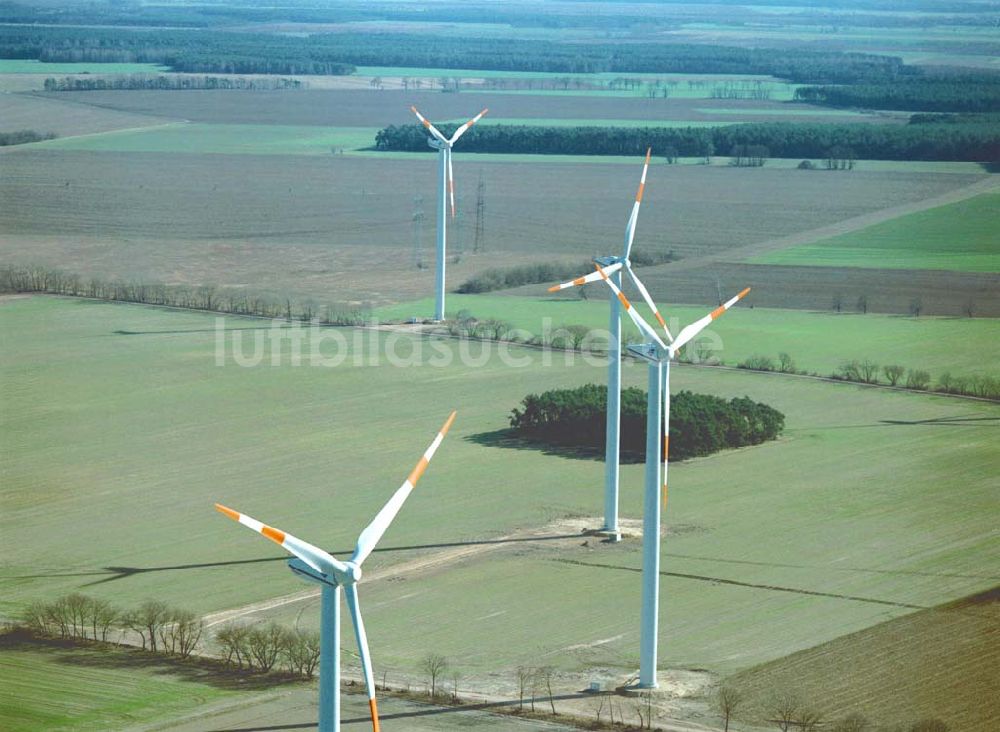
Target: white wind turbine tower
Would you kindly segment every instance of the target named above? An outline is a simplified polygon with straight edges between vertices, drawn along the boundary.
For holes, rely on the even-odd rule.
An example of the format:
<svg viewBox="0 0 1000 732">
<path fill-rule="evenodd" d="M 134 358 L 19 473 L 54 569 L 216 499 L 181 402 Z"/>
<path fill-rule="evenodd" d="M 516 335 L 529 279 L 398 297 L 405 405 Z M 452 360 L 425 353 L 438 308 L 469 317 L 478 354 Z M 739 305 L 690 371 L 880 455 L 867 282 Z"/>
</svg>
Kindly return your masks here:
<svg viewBox="0 0 1000 732">
<path fill-rule="evenodd" d="M 415 106 L 410 106 L 413 112 L 432 135 L 428 140 L 429 146 L 439 151 L 439 177 L 440 181 L 437 226 L 437 253 L 435 292 L 435 321 L 445 320 L 445 276 L 446 260 L 447 201 L 450 197 L 451 218 L 455 218 L 455 201 L 452 157 L 452 146 L 465 132 L 489 111 L 485 108 L 476 116 L 456 129 L 451 138 L 447 138 L 418 111 Z"/>
<path fill-rule="evenodd" d="M 319 732 L 340 732 L 340 596 L 343 588 L 354 628 L 365 680 L 374 732 L 380 729 L 373 672 L 367 637 L 359 607 L 357 584 L 362 576 L 361 566 L 384 534 L 423 473 L 454 420 L 456 412 L 452 412 L 439 432 L 404 482 L 359 536 L 353 555 L 344 563 L 325 551 L 291 535 L 217 503 L 218 511 L 274 541 L 296 557 L 287 561 L 290 569 L 305 580 L 321 585 L 321 640 L 319 692 Z"/>
<path fill-rule="evenodd" d="M 645 478 L 643 517 L 642 606 L 640 624 L 640 664 L 639 687 L 657 688 L 657 653 L 659 622 L 660 532 L 661 514 L 666 508 L 670 405 L 669 376 L 670 363 L 681 349 L 706 327 L 750 292 L 748 287 L 705 316 L 682 329 L 674 339 L 664 324 L 666 343 L 639 314 L 601 266 L 597 265 L 598 276 L 603 278 L 648 342 L 628 346 L 629 352 L 648 362 L 648 381 Z M 658 436 L 661 424 L 663 437 L 662 446 Z"/>
<path fill-rule="evenodd" d="M 606 432 L 604 526 L 601 530 L 616 541 L 620 538 L 619 515 L 619 450 L 620 436 L 621 346 L 621 307 L 617 298 L 611 298 L 610 303 L 607 399 L 606 404 Z M 608 275 L 620 290 L 622 285 L 621 269 L 626 271 L 661 325 L 666 328 L 665 322 L 657 310 L 647 290 L 632 269 L 630 257 L 640 207 L 644 191 L 651 152 L 648 148 L 635 201 L 625 229 L 623 250 L 621 256 L 604 256 L 595 258 L 594 262 Z M 599 270 L 573 280 L 549 288 L 550 293 L 600 280 L 601 276 Z"/>
</svg>

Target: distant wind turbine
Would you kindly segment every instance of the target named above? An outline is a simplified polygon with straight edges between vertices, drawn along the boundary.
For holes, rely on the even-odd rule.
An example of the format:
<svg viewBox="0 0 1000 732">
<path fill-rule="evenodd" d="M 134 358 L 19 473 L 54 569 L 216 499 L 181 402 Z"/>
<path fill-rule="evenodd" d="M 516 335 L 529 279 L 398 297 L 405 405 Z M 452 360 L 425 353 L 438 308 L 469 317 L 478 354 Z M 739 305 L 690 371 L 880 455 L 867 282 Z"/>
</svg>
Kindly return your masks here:
<svg viewBox="0 0 1000 732">
<path fill-rule="evenodd" d="M 447 215 L 447 203 L 450 198 L 451 217 L 455 219 L 455 200 L 452 158 L 452 147 L 462 135 L 489 111 L 485 108 L 476 116 L 456 129 L 451 137 L 447 138 L 417 110 L 415 106 L 410 106 L 413 112 L 433 137 L 427 139 L 429 146 L 439 151 L 439 160 L 440 182 L 437 227 L 437 250 L 435 315 L 434 320 L 439 321 L 445 320 L 445 270 Z"/>
<path fill-rule="evenodd" d="M 670 363 L 681 349 L 706 327 L 750 292 L 748 287 L 705 316 L 682 329 L 675 339 L 667 333 L 668 345 L 638 313 L 620 289 L 608 276 L 606 271 L 597 265 L 598 276 L 602 277 L 648 342 L 628 346 L 629 353 L 648 362 L 648 381 L 645 480 L 643 523 L 642 605 L 640 624 L 640 664 L 639 687 L 657 688 L 657 648 L 658 640 L 661 513 L 666 509 L 670 406 L 669 373 Z M 659 439 L 661 424 L 663 437 L 662 446 Z"/>
<path fill-rule="evenodd" d="M 606 417 L 606 432 L 604 526 L 601 530 L 616 541 L 620 538 L 619 518 L 618 514 L 619 498 L 620 393 L 621 389 L 621 307 L 617 298 L 611 298 L 610 303 L 607 400 Z M 651 152 L 648 148 L 635 201 L 626 225 L 622 254 L 618 256 L 603 256 L 593 259 L 620 289 L 622 285 L 621 269 L 626 271 L 666 332 L 666 324 L 654 304 L 646 288 L 634 272 L 629 258 L 632 248 L 639 211 L 643 196 Z M 601 280 L 600 270 L 578 278 L 550 287 L 549 293 Z"/>
<path fill-rule="evenodd" d="M 351 559 L 344 563 L 321 549 L 279 529 L 268 526 L 255 519 L 219 504 L 215 504 L 218 511 L 274 541 L 296 557 L 287 561 L 291 570 L 304 579 L 321 585 L 321 630 L 319 732 L 340 732 L 340 595 L 343 588 L 351 616 L 365 680 L 374 732 L 380 729 L 373 672 L 367 637 L 359 606 L 357 584 L 362 576 L 361 565 L 374 549 L 413 489 L 454 421 L 456 413 L 452 412 L 434 440 L 403 483 L 360 535 Z"/>
</svg>

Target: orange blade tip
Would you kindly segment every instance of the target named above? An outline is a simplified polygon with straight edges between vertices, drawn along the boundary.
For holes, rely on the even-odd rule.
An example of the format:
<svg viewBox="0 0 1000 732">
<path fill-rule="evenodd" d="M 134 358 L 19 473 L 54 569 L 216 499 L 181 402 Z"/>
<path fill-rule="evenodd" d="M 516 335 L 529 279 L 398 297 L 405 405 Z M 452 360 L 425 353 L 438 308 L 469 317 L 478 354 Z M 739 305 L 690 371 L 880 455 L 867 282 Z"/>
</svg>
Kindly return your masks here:
<svg viewBox="0 0 1000 732">
<path fill-rule="evenodd" d="M 453 410 L 449 416 L 447 420 L 441 430 L 441 434 L 443 435 L 447 433 L 455 419 L 457 414 L 457 410 Z"/>
<path fill-rule="evenodd" d="M 645 161 L 648 164 L 650 160 L 651 154 L 651 148 L 650 146 L 647 150 Z"/>
<path fill-rule="evenodd" d="M 742 298 L 748 294 L 751 290 L 751 288 L 747 287 L 737 295 L 738 298 Z"/>
<path fill-rule="evenodd" d="M 215 506 L 216 510 L 230 518 L 235 521 L 239 521 L 240 515 L 238 512 L 220 504 L 216 503 Z"/>
<path fill-rule="evenodd" d="M 555 292 L 560 290 L 561 289 L 559 285 L 558 285 L 553 286 L 548 288 L 548 292 Z"/>
<path fill-rule="evenodd" d="M 373 696 L 369 701 L 371 716 L 373 727 L 373 732 L 380 732 L 379 718 L 376 699 Z"/>
</svg>

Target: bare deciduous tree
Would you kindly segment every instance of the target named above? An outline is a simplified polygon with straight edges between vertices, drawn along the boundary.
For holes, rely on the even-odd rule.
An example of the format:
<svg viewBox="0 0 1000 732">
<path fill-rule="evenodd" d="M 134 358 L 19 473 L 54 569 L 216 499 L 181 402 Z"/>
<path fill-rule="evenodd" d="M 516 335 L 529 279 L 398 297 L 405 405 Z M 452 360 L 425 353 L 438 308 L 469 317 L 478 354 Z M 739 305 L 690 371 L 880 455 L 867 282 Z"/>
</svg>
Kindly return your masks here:
<svg viewBox="0 0 1000 732">
<path fill-rule="evenodd" d="M 437 679 L 448 670 L 449 664 L 448 660 L 442 655 L 434 653 L 429 653 L 421 660 L 420 667 L 430 677 L 430 692 L 433 699 L 436 695 Z"/>
<path fill-rule="evenodd" d="M 554 705 L 554 696 L 552 688 L 552 683 L 555 673 L 555 668 L 552 666 L 542 666 L 537 671 L 536 675 L 541 685 L 545 688 L 550 704 L 551 710 L 553 715 L 558 715 Z"/>
<path fill-rule="evenodd" d="M 743 702 L 744 698 L 741 692 L 733 686 L 721 686 L 716 693 L 716 705 L 724 722 L 724 732 L 728 732 L 731 719 Z"/>
<path fill-rule="evenodd" d="M 798 694 L 790 691 L 783 691 L 774 695 L 768 704 L 769 720 L 777 725 L 782 732 L 787 732 L 797 721 L 802 704 Z"/>
<path fill-rule="evenodd" d="M 883 372 L 891 386 L 896 386 L 897 384 L 904 374 L 906 370 L 902 365 L 885 365 L 883 368 Z"/>
<path fill-rule="evenodd" d="M 516 676 L 518 685 L 519 701 L 519 710 L 523 710 L 525 694 L 535 674 L 533 667 L 523 666 L 519 666 L 516 670 Z"/>
</svg>

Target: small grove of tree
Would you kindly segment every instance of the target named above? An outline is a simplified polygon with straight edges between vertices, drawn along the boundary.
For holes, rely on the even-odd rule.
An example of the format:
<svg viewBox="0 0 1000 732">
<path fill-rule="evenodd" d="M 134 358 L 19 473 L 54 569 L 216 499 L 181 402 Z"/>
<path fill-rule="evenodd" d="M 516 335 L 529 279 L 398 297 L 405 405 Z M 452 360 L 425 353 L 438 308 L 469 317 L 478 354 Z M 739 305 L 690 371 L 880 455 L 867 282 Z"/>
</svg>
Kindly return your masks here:
<svg viewBox="0 0 1000 732">
<path fill-rule="evenodd" d="M 736 167 L 763 167 L 769 157 L 770 153 L 767 147 L 759 144 L 741 144 L 733 145 L 730 152 L 730 164 Z"/>
<path fill-rule="evenodd" d="M 318 666 L 320 654 L 320 633 L 289 629 L 275 623 L 259 626 L 252 626 L 239 623 L 230 623 L 216 631 L 214 639 L 220 651 L 220 656 L 225 664 L 241 670 L 267 673 L 273 671 L 280 663 L 287 673 L 309 677 L 314 675 Z"/>
<path fill-rule="evenodd" d="M 58 136 L 52 132 L 41 133 L 34 130 L 20 130 L 9 132 L 0 132 L 0 147 L 32 143 L 47 140 L 54 139 Z"/>
<path fill-rule="evenodd" d="M 784 426 L 784 415 L 766 404 L 755 402 L 746 397 L 727 400 L 713 396 L 682 391 L 671 397 L 671 457 L 677 459 L 710 454 L 723 449 L 756 444 L 777 438 Z M 606 388 L 589 383 L 578 388 L 556 390 L 526 396 L 519 407 L 512 411 L 510 425 L 515 432 L 528 439 L 554 445 L 603 449 L 605 436 Z M 645 455 L 646 392 L 637 388 L 627 388 L 621 394 L 621 450 L 640 457 Z"/>
<path fill-rule="evenodd" d="M 854 360 L 846 362 L 839 367 L 838 372 L 839 377 L 844 380 L 872 384 L 878 383 L 878 377 L 880 365 L 868 359 L 862 360 Z"/>
<path fill-rule="evenodd" d="M 430 693 L 432 699 L 436 697 L 438 679 L 449 669 L 449 663 L 446 657 L 435 653 L 428 653 L 420 660 L 420 669 L 427 674 L 429 679 Z"/>
</svg>

